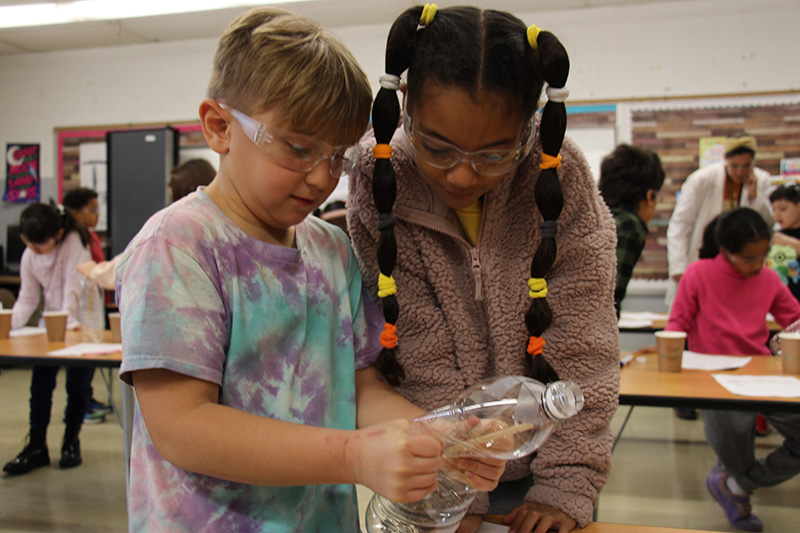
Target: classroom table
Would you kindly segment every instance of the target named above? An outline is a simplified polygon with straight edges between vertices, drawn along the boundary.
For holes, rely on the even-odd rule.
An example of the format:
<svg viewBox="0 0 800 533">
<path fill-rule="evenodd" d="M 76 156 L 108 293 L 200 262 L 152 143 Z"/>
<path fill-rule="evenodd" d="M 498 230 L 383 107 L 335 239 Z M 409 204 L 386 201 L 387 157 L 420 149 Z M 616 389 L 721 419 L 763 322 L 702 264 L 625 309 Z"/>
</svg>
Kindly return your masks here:
<svg viewBox="0 0 800 533">
<path fill-rule="evenodd" d="M 666 326 L 669 317 L 669 313 L 646 313 L 654 317 L 649 320 L 649 325 L 633 326 L 624 325 L 628 322 L 624 319 L 633 320 L 638 320 L 635 313 L 627 313 L 623 312 L 622 322 L 619 328 L 619 333 L 654 333 L 663 330 Z M 782 330 L 781 326 L 773 319 L 768 317 L 766 321 L 768 329 L 772 332 Z"/>
<path fill-rule="evenodd" d="M 114 405 L 113 394 L 113 370 L 119 368 L 121 363 L 121 352 L 103 355 L 66 355 L 52 356 L 47 353 L 81 343 L 79 331 L 67 331 L 65 342 L 49 342 L 45 333 L 0 340 L 0 363 L 21 366 L 41 365 L 48 364 L 60 366 L 91 366 L 99 368 L 117 419 L 123 430 L 126 467 L 127 474 L 129 464 L 134 402 L 133 388 L 121 382 L 121 395 L 122 401 L 121 410 Z M 106 330 L 104 342 L 110 342 L 111 331 Z"/>
</svg>

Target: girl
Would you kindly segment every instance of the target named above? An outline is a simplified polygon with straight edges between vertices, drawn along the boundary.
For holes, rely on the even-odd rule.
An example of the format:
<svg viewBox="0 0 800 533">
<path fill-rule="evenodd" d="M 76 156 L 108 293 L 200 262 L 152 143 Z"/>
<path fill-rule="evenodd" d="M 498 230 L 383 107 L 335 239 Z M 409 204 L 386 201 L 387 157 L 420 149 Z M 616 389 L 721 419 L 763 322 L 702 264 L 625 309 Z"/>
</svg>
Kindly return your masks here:
<svg viewBox="0 0 800 533">
<path fill-rule="evenodd" d="M 68 312 L 67 329 L 76 329 L 80 326 L 77 319 L 80 274 L 76 270 L 77 265 L 91 259 L 87 247 L 90 241 L 86 228 L 78 224 L 63 206 L 55 207 L 41 203 L 29 205 L 22 213 L 20 220 L 20 233 L 27 247 L 22 256 L 20 272 L 21 284 L 19 295 L 12 312 L 12 329 L 26 326 L 39 304 L 40 290 L 44 298 L 44 311 L 64 311 Z M 51 464 L 45 437 L 51 414 L 53 392 L 59 367 L 55 366 L 33 366 L 30 405 L 30 430 L 28 443 L 18 456 L 4 466 L 4 472 L 11 474 L 24 474 L 35 468 Z M 62 469 L 82 464 L 79 435 L 91 394 L 90 386 L 93 368 L 70 367 L 66 369 L 67 406 L 65 412 L 66 426 L 59 465 Z"/>
<path fill-rule="evenodd" d="M 441 443 L 429 436 L 407 434 L 408 419 L 423 412 L 380 381 L 372 365 L 378 351 L 379 313 L 365 289 L 345 232 L 309 215 L 332 193 L 345 166 L 344 150 L 358 140 L 368 124 L 371 96 L 367 78 L 340 41 L 309 20 L 272 7 L 248 11 L 228 26 L 217 47 L 208 98 L 199 105 L 201 122 L 208 145 L 220 155 L 219 171 L 211 184 L 154 215 L 130 243 L 118 263 L 118 294 L 124 342 L 121 377 L 137 390 L 130 468 L 129 517 L 131 531 L 219 531 L 310 532 L 358 530 L 353 483 L 359 482 L 396 501 L 416 501 L 434 489 L 441 456 Z M 502 461 L 466 461 L 467 477 L 479 488 L 492 488 L 503 469 Z"/>
<path fill-rule="evenodd" d="M 800 318 L 800 305 L 773 270 L 763 267 L 770 244 L 771 232 L 761 215 L 750 208 L 739 207 L 718 216 L 704 232 L 704 243 L 700 250 L 701 259 L 689 265 L 681 280 L 666 329 L 687 332 L 688 349 L 700 353 L 769 356 L 770 352 L 766 345 L 769 333 L 765 320 L 768 311 L 783 328 L 788 328 Z M 756 460 L 754 452 L 755 424 L 757 413 L 705 410 L 702 414 L 707 440 L 717 455 L 718 462 L 706 480 L 706 485 L 713 498 L 721 505 L 731 526 L 748 531 L 762 531 L 763 523 L 751 512 L 750 495 L 758 487 L 771 486 L 791 478 L 800 471 L 800 414 L 764 414 L 766 418 L 786 439 L 782 445 L 763 459 Z"/>
<path fill-rule="evenodd" d="M 597 495 L 609 474 L 611 439 L 608 423 L 616 407 L 619 372 L 619 348 L 613 299 L 615 268 L 615 225 L 599 194 L 584 158 L 572 141 L 564 142 L 566 82 L 570 60 L 556 37 L 503 12 L 466 7 L 440 9 L 430 5 L 408 9 L 397 18 L 387 39 L 386 73 L 372 110 L 375 139 L 367 138 L 361 143 L 366 152 L 350 182 L 348 225 L 367 285 L 382 302 L 386 324 L 378 366 L 384 378 L 414 403 L 429 409 L 446 402 L 466 387 L 493 375 L 526 374 L 547 382 L 557 376 L 577 382 L 586 394 L 586 408 L 574 419 L 560 426 L 535 457 L 509 464 L 500 490 L 476 500 L 460 531 L 476 531 L 482 513 L 508 513 L 504 520 L 518 533 L 551 528 L 564 532 L 589 522 Z M 407 71 L 407 90 L 401 128 L 397 92 L 401 74 Z M 545 80 L 549 99 L 540 121 L 535 114 Z"/>
</svg>

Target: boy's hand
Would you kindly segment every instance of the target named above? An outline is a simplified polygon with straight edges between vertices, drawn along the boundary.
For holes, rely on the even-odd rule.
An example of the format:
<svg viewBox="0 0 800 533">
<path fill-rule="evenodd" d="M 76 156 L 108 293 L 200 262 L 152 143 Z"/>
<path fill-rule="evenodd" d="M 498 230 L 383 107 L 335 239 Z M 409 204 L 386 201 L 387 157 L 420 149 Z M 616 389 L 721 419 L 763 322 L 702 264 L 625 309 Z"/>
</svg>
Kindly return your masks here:
<svg viewBox="0 0 800 533">
<path fill-rule="evenodd" d="M 437 439 L 425 434 L 409 434 L 408 429 L 410 424 L 409 420 L 396 420 L 372 426 L 353 432 L 346 445 L 345 460 L 351 467 L 357 482 L 366 486 L 375 492 L 395 502 L 407 502 L 418 501 L 437 488 L 437 473 L 441 464 L 442 445 Z"/>
</svg>

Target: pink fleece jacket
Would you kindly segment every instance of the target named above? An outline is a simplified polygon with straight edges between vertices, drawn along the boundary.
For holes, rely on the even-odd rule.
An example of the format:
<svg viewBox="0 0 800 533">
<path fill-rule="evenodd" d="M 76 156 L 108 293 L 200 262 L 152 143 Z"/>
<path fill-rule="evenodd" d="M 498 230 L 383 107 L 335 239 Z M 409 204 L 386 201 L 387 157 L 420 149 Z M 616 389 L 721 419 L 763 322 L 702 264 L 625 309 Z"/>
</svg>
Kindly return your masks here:
<svg viewBox="0 0 800 533">
<path fill-rule="evenodd" d="M 467 386 L 496 375 L 522 375 L 528 336 L 523 317 L 531 302 L 527 285 L 532 257 L 541 239 L 541 215 L 534 202 L 534 189 L 538 178 L 541 149 L 539 141 L 514 174 L 507 177 L 484 196 L 484 211 L 478 247 L 469 245 L 452 210 L 444 206 L 418 174 L 407 138 L 400 128 L 392 141 L 397 182 L 396 218 L 397 262 L 394 272 L 400 309 L 397 355 L 407 374 L 398 390 L 412 402 L 428 410 L 452 402 Z M 556 261 L 546 277 L 554 321 L 545 334 L 544 354 L 563 379 L 575 381 L 585 393 L 586 405 L 579 415 L 561 424 L 535 457 L 508 463 L 503 480 L 518 479 L 533 471 L 535 483 L 525 500 L 557 507 L 583 526 L 590 521 L 595 500 L 609 473 L 612 438 L 608 423 L 617 406 L 619 381 L 619 342 L 613 296 L 616 269 L 614 221 L 597 190 L 586 161 L 574 143 L 567 139 L 562 149 L 563 162 L 559 172 L 565 199 L 558 225 Z M 367 287 L 377 295 L 377 213 L 371 194 L 374 159 L 371 154 L 374 138 L 367 137 L 361 142 L 366 153 L 350 183 L 350 196 L 347 211 L 349 229 Z M 488 499 L 481 494 L 469 512 L 480 513 L 487 511 Z"/>
<path fill-rule="evenodd" d="M 785 329 L 800 318 L 800 305 L 772 269 L 764 268 L 755 277 L 745 277 L 720 254 L 712 259 L 703 259 L 690 263 L 679 284 L 677 293 L 665 330 L 686 331 L 689 350 L 709 354 L 749 355 L 771 355 L 766 344 L 769 334 L 765 317 L 769 311 L 780 325 Z"/>
</svg>

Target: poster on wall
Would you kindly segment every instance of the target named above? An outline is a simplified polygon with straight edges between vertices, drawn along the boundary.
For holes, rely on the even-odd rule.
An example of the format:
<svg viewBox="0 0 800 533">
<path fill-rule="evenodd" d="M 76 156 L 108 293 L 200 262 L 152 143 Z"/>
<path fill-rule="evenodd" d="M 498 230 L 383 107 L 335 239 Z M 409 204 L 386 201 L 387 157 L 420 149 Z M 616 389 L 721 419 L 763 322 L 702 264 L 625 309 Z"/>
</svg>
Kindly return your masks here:
<svg viewBox="0 0 800 533">
<path fill-rule="evenodd" d="M 699 140 L 699 167 L 702 168 L 712 164 L 722 162 L 724 159 L 725 149 L 724 147 L 725 137 L 701 137 Z"/>
<path fill-rule="evenodd" d="M 7 202 L 24 203 L 40 201 L 40 144 L 7 144 L 6 157 L 6 185 L 3 200 Z"/>
</svg>

